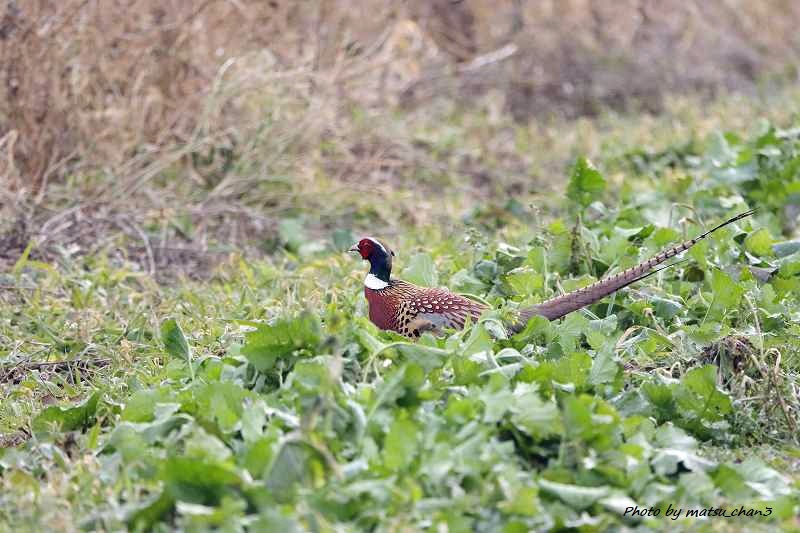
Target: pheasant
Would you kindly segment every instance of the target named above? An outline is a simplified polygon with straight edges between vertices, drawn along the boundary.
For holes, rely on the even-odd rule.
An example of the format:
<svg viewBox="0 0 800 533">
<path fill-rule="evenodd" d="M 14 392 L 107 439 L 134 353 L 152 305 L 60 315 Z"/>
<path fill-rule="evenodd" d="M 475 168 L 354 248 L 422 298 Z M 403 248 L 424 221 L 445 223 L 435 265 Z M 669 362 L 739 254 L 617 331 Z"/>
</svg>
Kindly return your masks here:
<svg viewBox="0 0 800 533">
<path fill-rule="evenodd" d="M 394 331 L 408 337 L 417 337 L 424 331 L 446 328 L 462 329 L 468 317 L 476 321 L 488 307 L 484 304 L 453 293 L 445 289 L 422 287 L 391 277 L 393 251 L 381 241 L 372 237 L 364 237 L 348 251 L 359 253 L 362 259 L 370 262 L 370 269 L 364 281 L 364 290 L 369 308 L 369 318 L 378 328 Z M 687 250 L 716 231 L 730 224 L 753 214 L 755 210 L 748 210 L 724 222 L 694 238 L 663 250 L 648 260 L 612 276 L 604 278 L 586 287 L 573 291 L 521 310 L 517 320 L 509 326 L 513 333 L 521 331 L 532 317 L 539 315 L 552 321 L 596 302 L 610 294 L 672 265 L 655 268 L 669 259 Z"/>
</svg>

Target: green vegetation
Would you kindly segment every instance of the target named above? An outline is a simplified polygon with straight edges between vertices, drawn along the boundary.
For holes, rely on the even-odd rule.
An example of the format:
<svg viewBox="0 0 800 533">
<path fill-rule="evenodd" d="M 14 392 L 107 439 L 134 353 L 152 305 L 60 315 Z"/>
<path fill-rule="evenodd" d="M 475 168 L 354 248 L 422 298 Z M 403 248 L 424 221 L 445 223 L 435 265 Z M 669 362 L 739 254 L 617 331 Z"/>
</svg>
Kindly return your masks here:
<svg viewBox="0 0 800 533">
<path fill-rule="evenodd" d="M 483 113 L 449 109 L 436 116 L 382 117 L 403 167 L 385 194 L 338 187 L 322 163 L 344 159 L 336 140 L 288 153 L 283 170 L 291 175 L 298 153 L 317 174 L 298 185 L 276 177 L 252 184 L 250 206 L 279 217 L 275 230 L 254 237 L 260 258 L 234 250 L 197 279 L 177 275 L 162 283 L 107 245 L 84 256 L 63 253 L 58 262 L 26 249 L 0 278 L 0 529 L 179 529 L 360 531 L 371 530 L 524 531 L 549 528 L 670 527 L 709 526 L 718 530 L 795 528 L 800 502 L 800 301 L 800 249 L 793 211 L 800 191 L 800 122 L 781 114 L 797 97 L 788 93 L 771 111 L 729 100 L 726 129 L 698 120 L 614 117 L 535 128 L 494 124 Z M 343 252 L 365 230 L 393 243 L 398 277 L 477 295 L 495 309 L 464 330 L 413 342 L 378 330 L 368 321 L 361 283 L 365 266 Z M 686 254 L 689 260 L 560 321 L 533 320 L 522 333 L 509 338 L 501 325 L 517 308 L 614 273 L 751 206 L 760 208 L 756 215 L 724 229 Z M 508 165 L 551 176 L 532 185 L 525 171 L 495 183 L 464 185 L 463 177 Z M 161 175 L 152 186 L 194 202 L 200 194 Z M 169 232 L 192 233 L 191 220 L 177 208 L 169 220 Z M 431 159 L 419 167 L 405 158 L 421 143 Z M 353 118 L 366 143 L 384 138 Z M 90 187 L 93 177 L 77 177 L 61 187 Z M 164 229 L 147 218 L 141 226 L 152 238 Z M 722 517 L 704 509 L 737 509 L 745 516 Z M 754 121 L 753 114 L 774 117 L 774 124 Z M 683 510 L 677 521 L 666 515 L 669 508 Z M 502 152 L 493 136 L 511 140 Z M 254 170 L 257 159 L 234 164 Z"/>
</svg>

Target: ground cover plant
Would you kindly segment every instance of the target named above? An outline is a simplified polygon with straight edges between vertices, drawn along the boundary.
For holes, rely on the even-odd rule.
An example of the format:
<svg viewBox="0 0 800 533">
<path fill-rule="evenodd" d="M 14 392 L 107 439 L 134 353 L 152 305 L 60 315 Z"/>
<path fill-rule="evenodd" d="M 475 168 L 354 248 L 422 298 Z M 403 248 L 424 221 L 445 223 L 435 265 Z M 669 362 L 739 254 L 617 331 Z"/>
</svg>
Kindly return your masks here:
<svg viewBox="0 0 800 533">
<path fill-rule="evenodd" d="M 470 202 L 462 189 L 447 193 L 456 206 L 427 216 L 448 223 L 437 226 L 400 222 L 391 230 L 399 277 L 421 284 L 440 285 L 481 298 L 494 307 L 479 322 L 437 338 L 426 333 L 417 343 L 376 329 L 366 318 L 361 263 L 343 253 L 377 215 L 364 203 L 355 217 L 312 218 L 303 208 L 286 213 L 260 258 L 229 252 L 199 280 L 183 275 L 159 284 L 137 256 L 119 258 L 118 247 L 106 246 L 85 255 L 38 255 L 31 244 L 17 253 L 2 277 L 0 327 L 3 393 L 0 405 L 0 523 L 4 529 L 79 529 L 370 530 L 527 531 L 533 529 L 710 527 L 718 530 L 796 528 L 800 493 L 798 437 L 800 352 L 798 293 L 800 254 L 794 223 L 800 175 L 800 130 L 794 121 L 755 123 L 749 129 L 670 139 L 659 147 L 620 144 L 605 148 L 590 161 L 578 155 L 563 166 L 563 187 L 519 202 L 520 195 Z M 760 210 L 686 253 L 688 261 L 557 322 L 534 319 L 524 331 L 511 337 L 499 325 L 518 308 L 629 267 L 659 249 L 752 206 Z M 470 120 L 453 113 L 432 137 L 449 130 L 452 144 L 469 143 Z"/>
<path fill-rule="evenodd" d="M 169 2 L 125 0 L 112 12 L 104 1 L 1 2 L 0 8 L 0 530 L 281 531 L 778 530 L 800 530 L 800 306 L 800 207 L 800 94 L 797 89 L 798 3 L 787 0 L 678 2 L 492 1 L 411 0 L 380 5 L 354 0 Z M 359 237 L 382 237 L 397 253 L 394 274 L 419 285 L 444 286 L 487 303 L 492 309 L 464 329 L 410 341 L 372 326 L 363 293 L 365 264 L 345 252 Z M 503 329 L 516 310 L 619 272 L 750 207 L 758 210 L 685 253 L 683 262 L 558 321 L 535 319 L 516 336 Z"/>
</svg>

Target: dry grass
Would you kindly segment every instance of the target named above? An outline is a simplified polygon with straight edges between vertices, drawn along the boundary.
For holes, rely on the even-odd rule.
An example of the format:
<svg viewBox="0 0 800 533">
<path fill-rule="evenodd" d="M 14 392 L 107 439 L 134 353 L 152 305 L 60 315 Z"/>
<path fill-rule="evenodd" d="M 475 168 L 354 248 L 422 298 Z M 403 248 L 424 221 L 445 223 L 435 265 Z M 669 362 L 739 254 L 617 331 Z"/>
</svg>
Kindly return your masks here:
<svg viewBox="0 0 800 533">
<path fill-rule="evenodd" d="M 161 156 L 165 148 L 186 147 L 180 158 L 200 151 L 198 144 L 226 144 L 252 110 L 252 94 L 271 95 L 277 86 L 306 98 L 325 81 L 326 76 L 357 77 L 359 73 L 345 68 L 341 35 L 356 26 L 348 21 L 353 10 L 339 1 L 333 14 L 330 2 L 319 1 L 301 5 L 289 2 L 207 0 L 202 2 L 123 0 L 112 2 L 81 0 L 40 0 L 21 3 L 6 1 L 0 19 L 0 60 L 3 64 L 0 112 L 4 119 L 0 134 L 5 155 L 3 172 L 14 189 L 42 190 L 50 179 L 63 176 L 80 168 L 133 174 L 140 166 Z M 359 61 L 359 67 L 369 71 L 369 61 Z"/>
<path fill-rule="evenodd" d="M 499 8 L 492 2 L 415 1 L 396 5 L 365 0 L 317 0 L 307 3 L 213 0 L 198 2 L 139 0 L 31 0 L 24 2 L 5 0 L 0 8 L 0 172 L 12 189 L 43 193 L 48 182 L 77 172 L 106 173 L 137 186 L 177 162 L 200 184 L 206 178 L 196 164 L 201 155 L 238 152 L 267 116 L 273 123 L 283 120 L 307 130 L 283 132 L 286 136 L 317 134 L 341 127 L 348 101 L 370 106 L 424 106 L 432 95 L 471 97 L 492 88 L 504 94 L 504 105 L 520 121 L 555 108 L 571 115 L 593 113 L 601 107 L 637 100 L 649 109 L 659 109 L 663 90 L 747 87 L 762 74 L 786 68 L 800 48 L 795 28 L 800 19 L 800 7 L 790 0 L 690 2 L 659 2 L 639 0 L 610 4 L 582 0 L 508 3 Z M 494 61 L 490 52 L 510 43 L 515 47 Z"/>
<path fill-rule="evenodd" d="M 800 20 L 800 7 L 788 0 L 689 2 L 630 1 L 610 4 L 579 0 L 494 3 L 487 0 L 390 3 L 365 0 L 316 0 L 305 3 L 216 0 L 197 2 L 141 0 L 1 0 L 0 5 L 0 201 L 0 263 L 14 263 L 30 240 L 38 242 L 33 254 L 78 254 L 117 249 L 120 234 L 132 241 L 118 253 L 132 255 L 149 272 L 167 263 L 213 264 L 209 241 L 229 243 L 233 250 L 245 241 L 273 239 L 279 217 L 312 213 L 319 225 L 353 222 L 354 215 L 393 228 L 400 220 L 424 223 L 439 215 L 444 221 L 464 211 L 463 199 L 521 196 L 555 185 L 563 174 L 563 164 L 577 152 L 593 154 L 619 134 L 646 144 L 661 123 L 642 118 L 637 131 L 604 128 L 604 118 L 563 124 L 562 120 L 635 105 L 683 120 L 664 93 L 753 88 L 764 74 L 787 71 L 800 48 L 794 28 Z M 397 207 L 376 211 L 374 197 Z M 452 201 L 431 194 L 452 191 Z"/>
<path fill-rule="evenodd" d="M 522 21 L 514 39 L 526 53 L 510 66 L 509 109 L 520 120 L 542 114 L 557 103 L 569 116 L 591 115 L 606 107 L 621 108 L 631 106 L 654 112 L 662 110 L 663 95 L 673 93 L 713 93 L 721 88 L 747 91 L 762 75 L 780 71 L 796 61 L 800 40 L 792 29 L 800 19 L 800 6 L 795 2 L 780 0 L 749 2 L 738 0 L 689 1 L 627 0 L 619 2 L 594 2 L 590 0 L 573 0 L 566 1 L 526 2 L 518 11 Z"/>
</svg>

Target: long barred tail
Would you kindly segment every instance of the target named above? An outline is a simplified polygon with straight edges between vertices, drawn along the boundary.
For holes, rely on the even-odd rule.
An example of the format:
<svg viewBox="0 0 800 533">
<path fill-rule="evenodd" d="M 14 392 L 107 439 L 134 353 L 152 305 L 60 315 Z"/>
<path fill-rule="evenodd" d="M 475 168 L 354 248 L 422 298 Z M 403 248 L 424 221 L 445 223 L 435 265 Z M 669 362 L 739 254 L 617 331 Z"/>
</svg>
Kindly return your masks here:
<svg viewBox="0 0 800 533">
<path fill-rule="evenodd" d="M 655 267 L 690 248 L 714 232 L 730 224 L 753 214 L 755 209 L 741 213 L 696 237 L 664 250 L 650 259 L 615 275 L 600 280 L 590 285 L 525 309 L 520 312 L 519 320 L 511 329 L 516 332 L 521 331 L 533 316 L 540 315 L 550 320 L 554 320 L 574 311 L 596 302 L 610 294 L 656 272 Z"/>
</svg>

